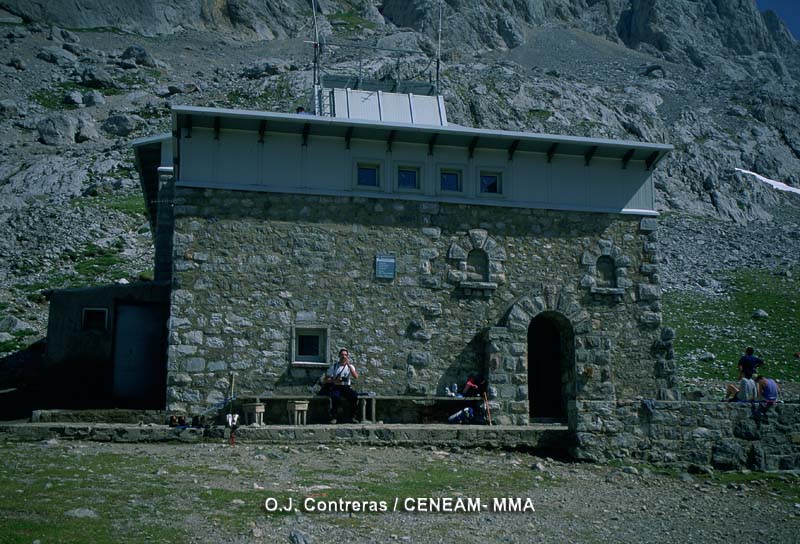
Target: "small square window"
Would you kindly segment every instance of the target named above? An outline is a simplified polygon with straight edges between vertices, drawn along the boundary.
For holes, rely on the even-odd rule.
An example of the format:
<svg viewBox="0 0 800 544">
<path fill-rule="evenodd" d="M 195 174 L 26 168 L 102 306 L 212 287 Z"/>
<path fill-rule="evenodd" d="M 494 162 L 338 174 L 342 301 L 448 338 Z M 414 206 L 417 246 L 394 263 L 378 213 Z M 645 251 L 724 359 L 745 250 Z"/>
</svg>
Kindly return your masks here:
<svg viewBox="0 0 800 544">
<path fill-rule="evenodd" d="M 293 346 L 294 350 L 293 357 L 293 362 L 312 363 L 316 363 L 325 364 L 327 360 L 327 328 L 296 328 L 294 332 Z"/>
<path fill-rule="evenodd" d="M 502 194 L 502 187 L 501 183 L 502 177 L 500 173 L 494 172 L 482 172 L 480 174 L 480 193 L 491 194 Z"/>
<path fill-rule="evenodd" d="M 357 180 L 357 186 L 374 187 L 379 187 L 379 166 L 375 164 L 366 164 L 358 163 Z"/>
<path fill-rule="evenodd" d="M 108 310 L 105 308 L 84 308 L 82 314 L 82 330 L 87 331 L 107 331 L 107 320 Z"/>
<path fill-rule="evenodd" d="M 440 172 L 440 187 L 442 191 L 451 191 L 458 192 L 462 191 L 462 174 L 460 170 L 448 169 L 442 169 Z"/>
<path fill-rule="evenodd" d="M 419 189 L 420 173 L 420 169 L 416 167 L 408 167 L 402 166 L 398 168 L 397 178 L 399 189 Z"/>
</svg>

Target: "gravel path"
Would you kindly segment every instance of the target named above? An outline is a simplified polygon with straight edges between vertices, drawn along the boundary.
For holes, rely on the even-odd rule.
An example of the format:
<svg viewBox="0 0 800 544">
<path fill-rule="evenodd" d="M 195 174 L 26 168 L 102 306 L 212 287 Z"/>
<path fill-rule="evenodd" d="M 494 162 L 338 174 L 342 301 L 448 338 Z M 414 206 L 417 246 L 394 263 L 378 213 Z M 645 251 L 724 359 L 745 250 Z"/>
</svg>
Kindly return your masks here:
<svg viewBox="0 0 800 544">
<path fill-rule="evenodd" d="M 144 541 L 161 542 L 453 542 L 474 543 L 497 542 L 726 542 L 731 540 L 761 542 L 766 528 L 772 542 L 797 542 L 800 531 L 800 475 L 737 473 L 706 475 L 661 472 L 641 465 L 616 467 L 565 463 L 518 452 L 359 447 L 302 447 L 207 444 L 193 445 L 85 443 L 51 440 L 40 443 L 0 443 L 0 534 L 14 542 Z M 489 506 L 496 497 L 526 498 L 536 511 L 514 512 L 444 513 L 402 511 L 403 505 L 421 507 L 417 497 L 478 498 Z M 303 512 L 305 498 L 317 509 L 331 501 L 367 501 L 367 505 L 385 502 L 388 513 Z M 263 504 L 272 497 L 283 507 L 291 497 L 299 511 L 290 513 L 267 513 Z M 400 511 L 392 511 L 396 496 Z"/>
</svg>

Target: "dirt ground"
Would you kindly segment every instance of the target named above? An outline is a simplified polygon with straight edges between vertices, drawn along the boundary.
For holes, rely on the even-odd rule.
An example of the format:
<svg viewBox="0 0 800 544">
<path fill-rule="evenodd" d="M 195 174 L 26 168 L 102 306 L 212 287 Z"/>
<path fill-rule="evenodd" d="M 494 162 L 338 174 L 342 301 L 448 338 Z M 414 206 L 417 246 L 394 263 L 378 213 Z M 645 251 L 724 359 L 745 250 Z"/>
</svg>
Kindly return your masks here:
<svg viewBox="0 0 800 544">
<path fill-rule="evenodd" d="M 763 542 L 798 542 L 800 531 L 800 473 L 771 474 L 743 472 L 696 475 L 644 466 L 607 466 L 567 463 L 519 452 L 474 449 L 398 448 L 341 445 L 296 447 L 246 444 L 231 447 L 221 442 L 198 444 L 125 444 L 50 440 L 38 443 L 0 442 L 0 540 L 6 542 L 289 542 L 293 543 L 364 542 L 631 542 Z"/>
</svg>

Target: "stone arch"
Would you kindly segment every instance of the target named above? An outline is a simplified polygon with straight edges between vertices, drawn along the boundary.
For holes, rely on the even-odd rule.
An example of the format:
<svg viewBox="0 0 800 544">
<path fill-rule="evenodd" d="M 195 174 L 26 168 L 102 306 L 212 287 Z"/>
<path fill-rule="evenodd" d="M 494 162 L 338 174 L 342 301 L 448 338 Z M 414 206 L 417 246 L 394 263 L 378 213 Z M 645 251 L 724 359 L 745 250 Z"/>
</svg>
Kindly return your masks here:
<svg viewBox="0 0 800 544">
<path fill-rule="evenodd" d="M 614 259 L 607 255 L 601 255 L 596 262 L 596 285 L 599 287 L 616 287 L 616 275 Z"/>
<path fill-rule="evenodd" d="M 568 331 L 564 336 L 571 345 L 565 348 L 567 358 L 564 362 L 562 378 L 562 393 L 569 415 L 570 428 L 575 426 L 573 405 L 576 401 L 593 400 L 612 401 L 615 397 L 611 368 L 611 340 L 607 335 L 593 331 L 591 316 L 581 305 L 573 288 L 544 285 L 533 294 L 520 297 L 511 304 L 499 326 L 487 330 L 486 339 L 487 374 L 489 378 L 490 394 L 495 402 L 493 410 L 501 414 L 502 421 L 515 424 L 528 424 L 530 420 L 528 341 L 529 326 L 540 313 L 561 323 L 562 331 Z"/>
<path fill-rule="evenodd" d="M 527 336 L 527 363 L 529 414 L 531 419 L 548 419 L 567 420 L 567 402 L 574 399 L 574 332 L 571 323 L 560 312 L 544 311 L 535 316 L 529 324 Z"/>
<path fill-rule="evenodd" d="M 470 229 L 466 235 L 450 244 L 447 255 L 450 262 L 450 269 L 447 276 L 448 281 L 460 288 L 467 294 L 489 295 L 501 284 L 505 283 L 506 279 L 503 263 L 506 259 L 506 253 L 502 246 L 483 229 Z M 485 273 L 483 278 L 477 279 L 475 273 L 470 273 L 470 268 L 474 268 L 479 254 L 485 259 Z M 469 260 L 473 254 L 473 263 Z"/>
<path fill-rule="evenodd" d="M 489 259 L 487 253 L 482 249 L 476 248 L 469 252 L 466 260 L 467 266 L 467 279 L 471 281 L 488 282 L 489 280 Z"/>
<path fill-rule="evenodd" d="M 625 294 L 625 290 L 632 286 L 632 282 L 628 278 L 628 269 L 633 264 L 633 260 L 629 255 L 625 254 L 622 248 L 616 245 L 610 240 L 600 239 L 594 247 L 585 251 L 581 257 L 581 263 L 585 268 L 585 273 L 580 282 L 581 287 L 588 289 L 590 293 L 598 295 L 613 295 L 616 301 L 621 301 L 621 297 Z"/>
</svg>

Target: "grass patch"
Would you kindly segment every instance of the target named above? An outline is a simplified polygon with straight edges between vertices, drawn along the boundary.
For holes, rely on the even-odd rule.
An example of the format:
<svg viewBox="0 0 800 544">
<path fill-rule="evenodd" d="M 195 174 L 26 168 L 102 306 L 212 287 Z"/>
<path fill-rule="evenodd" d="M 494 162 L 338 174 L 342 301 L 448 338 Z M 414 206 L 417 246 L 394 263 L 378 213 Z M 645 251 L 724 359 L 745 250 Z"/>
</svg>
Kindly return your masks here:
<svg viewBox="0 0 800 544">
<path fill-rule="evenodd" d="M 800 368 L 793 354 L 800 350 L 800 340 L 797 333 L 800 328 L 800 313 L 797 309 L 800 302 L 800 280 L 796 277 L 777 276 L 771 272 L 759 270 L 740 270 L 726 275 L 723 279 L 730 287 L 727 295 L 715 297 L 686 292 L 667 292 L 662 300 L 666 325 L 676 329 L 675 351 L 678 363 L 684 376 L 732 380 L 738 376 L 738 361 L 747 345 L 753 345 L 758 356 L 765 360 L 764 374 L 781 380 L 796 382 L 800 381 Z M 752 313 L 758 309 L 764 309 L 770 316 L 764 319 L 752 319 Z M 715 356 L 714 361 L 698 361 L 700 352 L 709 352 Z"/>
<path fill-rule="evenodd" d="M 50 110 L 65 110 L 77 109 L 77 105 L 64 103 L 64 95 L 68 92 L 76 90 L 82 93 L 86 90 L 73 82 L 60 82 L 49 87 L 36 90 L 30 96 L 31 100 Z"/>
<path fill-rule="evenodd" d="M 46 301 L 42 291 L 49 289 L 66 289 L 88 287 L 95 285 L 103 285 L 123 278 L 128 279 L 134 276 L 123 266 L 126 261 L 120 254 L 126 245 L 121 237 L 108 247 L 102 247 L 91 243 L 79 250 L 67 250 L 62 253 L 62 258 L 73 262 L 74 272 L 49 274 L 44 277 L 30 283 L 16 283 L 11 287 L 22 294 L 29 300 L 36 303 L 42 303 Z"/>
<path fill-rule="evenodd" d="M 171 491 L 170 486 L 158 485 L 149 477 L 156 469 L 146 460 L 111 454 L 85 455 L 62 455 L 60 451 L 31 451 L 37 462 L 29 462 L 14 457 L 14 470 L 3 470 L 0 476 L 0 507 L 4 542 L 30 542 L 37 539 L 47 542 L 118 542 L 121 533 L 130 541 L 177 542 L 187 540 L 182 531 L 161 522 L 152 515 L 154 508 L 164 508 L 170 511 Z M 64 515 L 75 508 L 91 508 L 98 516 L 79 518 Z M 136 485 L 118 486 L 108 484 L 120 475 Z"/>
<path fill-rule="evenodd" d="M 79 287 L 83 286 L 81 279 L 72 275 L 64 274 L 54 274 L 49 276 L 43 281 L 39 281 L 29 284 L 23 284 L 21 283 L 13 285 L 13 288 L 27 295 L 25 296 L 41 294 L 41 291 L 48 289 L 59 289 Z"/>
<path fill-rule="evenodd" d="M 37 334 L 35 330 L 24 330 L 22 331 L 15 331 L 10 333 L 13 338 L 6 341 L 0 342 L 0 353 L 9 353 L 19 351 L 25 348 L 30 343 L 25 338 Z"/>
<path fill-rule="evenodd" d="M 114 210 L 119 211 L 140 219 L 144 219 L 146 215 L 146 211 L 144 199 L 141 194 L 135 193 L 131 194 L 114 194 L 86 197 L 82 197 L 74 198 L 70 203 L 77 208 L 90 208 Z M 125 177 L 131 172 L 125 168 L 125 171 L 115 171 L 114 177 L 120 178 Z"/>
<path fill-rule="evenodd" d="M 537 121 L 541 122 L 545 122 L 549 120 L 552 116 L 552 112 L 548 110 L 542 109 L 532 109 L 527 112 L 528 121 L 531 122 Z"/>
<path fill-rule="evenodd" d="M 77 260 L 75 266 L 75 271 L 82 276 L 93 278 L 104 275 L 113 267 L 124 262 L 118 255 L 119 249 L 115 247 L 107 248 L 103 248 L 90 243 Z"/>
<path fill-rule="evenodd" d="M 324 477 L 316 482 L 330 485 L 331 489 L 317 494 L 320 500 L 352 499 L 356 495 L 360 500 L 388 502 L 390 509 L 395 498 L 399 498 L 401 505 L 404 498 L 419 497 L 473 497 L 480 496 L 484 501 L 496 498 L 514 496 L 529 490 L 533 474 L 528 467 L 510 467 L 501 473 L 492 472 L 475 467 L 454 467 L 452 462 L 443 461 L 439 462 L 425 462 L 424 468 L 412 469 L 399 473 L 396 478 L 388 479 L 384 478 L 359 481 L 355 480 L 347 482 L 352 488 L 344 488 L 339 480 L 326 481 Z M 547 483 L 557 483 L 557 480 L 550 478 Z"/>
<path fill-rule="evenodd" d="M 377 25 L 365 19 L 356 12 L 354 11 L 345 11 L 334 14 L 330 18 L 330 23 L 335 29 L 349 35 L 357 33 L 362 28 L 374 29 Z"/>
<path fill-rule="evenodd" d="M 795 475 L 757 472 L 744 473 L 731 471 L 727 472 L 716 473 L 702 479 L 725 485 L 730 484 L 744 484 L 753 489 L 760 489 L 766 493 L 771 493 L 779 499 L 788 503 L 796 503 L 800 502 L 800 477 Z"/>
</svg>

